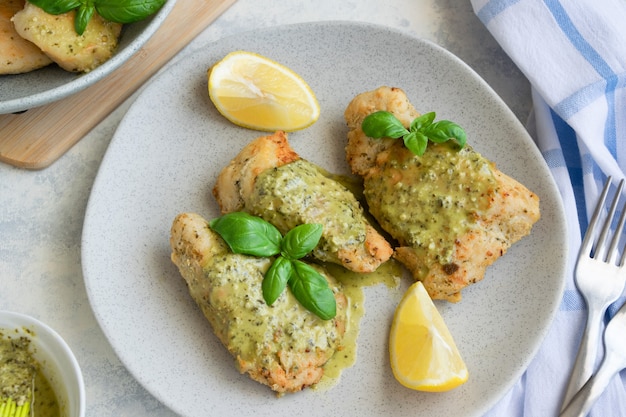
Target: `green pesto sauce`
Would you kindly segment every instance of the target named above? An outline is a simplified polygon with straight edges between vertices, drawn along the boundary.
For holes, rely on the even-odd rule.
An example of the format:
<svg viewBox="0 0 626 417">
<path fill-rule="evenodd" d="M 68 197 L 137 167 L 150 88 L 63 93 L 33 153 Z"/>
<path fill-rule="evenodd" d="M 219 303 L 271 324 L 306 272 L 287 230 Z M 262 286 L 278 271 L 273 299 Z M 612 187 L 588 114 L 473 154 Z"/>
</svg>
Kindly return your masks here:
<svg viewBox="0 0 626 417">
<path fill-rule="evenodd" d="M 337 384 L 343 370 L 355 364 L 357 353 L 357 339 L 360 321 L 364 314 L 364 287 L 383 284 L 389 287 L 397 287 L 403 272 L 400 263 L 392 259 L 381 265 L 376 271 L 366 274 L 349 271 L 339 265 L 328 263 L 315 267 L 329 278 L 333 292 L 341 291 L 347 297 L 347 307 L 337 309 L 337 316 L 335 320 L 322 320 L 302 307 L 287 289 L 272 306 L 267 306 L 262 296 L 261 282 L 264 274 L 269 267 L 271 259 L 251 257 L 229 253 L 217 254 L 204 266 L 206 279 L 197 279 L 188 283 L 193 297 L 203 310 L 221 339 L 228 341 L 228 349 L 246 361 L 262 358 L 269 364 L 276 358 L 268 353 L 287 349 L 297 351 L 318 348 L 328 351 L 330 358 L 324 366 L 324 377 L 314 388 L 324 390 Z M 336 320 L 344 321 L 346 330 L 342 337 L 337 331 Z"/>
<path fill-rule="evenodd" d="M 450 264 L 453 255 L 455 238 L 461 234 L 466 233 L 475 223 L 477 215 L 488 208 L 497 183 L 491 170 L 492 164 L 469 146 L 459 150 L 455 143 L 446 142 L 442 144 L 431 143 L 422 157 L 415 155 L 403 147 L 394 147 L 379 172 L 365 179 L 364 193 L 370 209 L 385 230 L 398 239 L 401 245 L 412 247 L 425 253 L 428 258 L 443 265 Z"/>
<path fill-rule="evenodd" d="M 356 199 L 358 201 L 362 204 L 364 203 L 363 188 L 363 180 L 361 177 L 344 175 L 336 174 L 330 172 L 319 166 L 315 166 L 322 175 L 337 182 L 346 188 L 347 190 L 351 192 Z M 365 211 L 364 214 L 368 214 Z"/>
<path fill-rule="evenodd" d="M 30 353 L 30 339 L 23 336 L 15 338 L 6 338 L 0 332 L 0 402 L 10 397 L 19 405 L 30 401 L 33 414 L 38 417 L 60 417 L 60 409 L 56 395 L 49 381 L 40 369 L 40 365 Z M 33 379 L 34 377 L 34 402 L 32 394 Z"/>
<path fill-rule="evenodd" d="M 61 415 L 60 408 L 55 391 L 48 380 L 42 372 L 37 372 L 35 379 L 35 398 L 33 411 L 36 417 L 60 417 Z"/>
<path fill-rule="evenodd" d="M 223 256 L 215 256 L 205 267 L 206 274 L 211 278 L 205 283 L 195 283 L 190 288 L 196 300 L 204 294 L 208 294 L 208 303 L 200 303 L 201 307 L 212 309 L 211 314 L 217 317 L 217 332 L 222 326 L 229 350 L 236 352 L 243 360 L 250 361 L 263 356 L 268 361 L 275 360 L 273 356 L 268 356 L 266 352 L 276 352 L 284 350 L 302 352 L 311 349 L 321 349 L 332 352 L 341 344 L 341 338 L 337 331 L 334 320 L 323 320 L 301 306 L 287 288 L 272 305 L 268 306 L 263 299 L 261 282 L 271 260 L 267 258 L 255 258 L 231 253 Z M 337 320 L 345 320 L 345 310 L 338 309 Z M 336 283 L 330 287 L 337 293 L 341 287 Z M 202 284 L 207 288 L 198 288 Z"/>
<path fill-rule="evenodd" d="M 320 261 L 338 262 L 336 254 L 339 249 L 364 242 L 366 237 L 366 221 L 360 204 L 351 192 L 341 184 L 325 175 L 317 166 L 305 160 L 300 160 L 272 169 L 265 170 L 257 177 L 252 195 L 248 199 L 251 214 L 258 215 L 273 224 L 283 233 L 302 223 L 318 223 L 323 225 L 324 231 L 319 243 L 313 254 Z"/>
<path fill-rule="evenodd" d="M 365 311 L 364 300 L 365 302 L 364 288 L 381 284 L 385 285 L 390 288 L 397 288 L 403 273 L 401 264 L 396 259 L 391 259 L 380 265 L 376 271 L 369 273 L 359 273 L 347 270 L 341 266 L 329 263 L 324 265 L 328 272 L 342 284 L 343 291 L 349 300 L 347 313 L 348 323 L 346 332 L 343 341 L 343 349 L 336 352 L 324 366 L 324 375 L 322 379 L 314 388 L 323 390 L 331 388 L 339 382 L 342 371 L 354 365 L 357 357 L 357 341 L 360 328 L 360 323 Z"/>
</svg>

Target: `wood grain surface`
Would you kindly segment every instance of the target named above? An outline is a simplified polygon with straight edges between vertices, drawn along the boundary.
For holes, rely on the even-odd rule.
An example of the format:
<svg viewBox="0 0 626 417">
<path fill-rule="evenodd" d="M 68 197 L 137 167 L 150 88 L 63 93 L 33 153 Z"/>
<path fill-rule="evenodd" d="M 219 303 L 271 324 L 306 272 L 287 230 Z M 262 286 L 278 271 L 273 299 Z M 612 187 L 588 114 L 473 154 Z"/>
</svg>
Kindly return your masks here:
<svg viewBox="0 0 626 417">
<path fill-rule="evenodd" d="M 178 0 L 176 4 L 161 26 L 145 45 L 124 64 L 107 77 L 78 93 L 58 101 L 17 114 L 0 114 L 0 161 L 25 169 L 41 169 L 49 166 L 80 140 L 96 125 L 108 115 L 223 12 L 235 2 L 235 0 Z"/>
</svg>

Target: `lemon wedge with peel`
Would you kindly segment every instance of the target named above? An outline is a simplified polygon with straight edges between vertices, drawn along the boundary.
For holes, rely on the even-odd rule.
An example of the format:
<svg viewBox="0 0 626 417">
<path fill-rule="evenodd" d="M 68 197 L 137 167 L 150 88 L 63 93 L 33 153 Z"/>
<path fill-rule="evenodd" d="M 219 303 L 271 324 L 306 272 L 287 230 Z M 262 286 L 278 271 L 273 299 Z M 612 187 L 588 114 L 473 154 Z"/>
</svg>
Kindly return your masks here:
<svg viewBox="0 0 626 417">
<path fill-rule="evenodd" d="M 267 131 L 283 130 L 288 132 L 303 129 L 313 124 L 319 118 L 320 112 L 319 104 L 309 85 L 294 71 L 266 57 L 255 53 L 243 51 L 236 51 L 228 54 L 208 71 L 208 91 L 211 100 L 221 114 L 236 125 L 252 129 Z"/>
<path fill-rule="evenodd" d="M 415 390 L 436 392 L 450 390 L 466 382 L 468 378 L 468 370 L 444 321 L 421 282 L 418 281 L 408 289 L 396 309 L 390 331 L 389 340 L 390 358 L 392 370 L 395 377 L 402 385 Z"/>
</svg>

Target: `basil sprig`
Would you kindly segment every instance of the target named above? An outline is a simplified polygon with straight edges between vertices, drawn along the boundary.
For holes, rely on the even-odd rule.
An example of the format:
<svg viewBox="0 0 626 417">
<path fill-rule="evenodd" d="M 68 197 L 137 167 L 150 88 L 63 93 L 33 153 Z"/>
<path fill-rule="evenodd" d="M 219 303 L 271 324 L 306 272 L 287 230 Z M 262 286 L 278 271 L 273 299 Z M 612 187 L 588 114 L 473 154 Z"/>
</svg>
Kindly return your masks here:
<svg viewBox="0 0 626 417">
<path fill-rule="evenodd" d="M 123 24 L 136 22 L 142 20 L 155 13 L 165 4 L 166 0 L 29 0 L 29 2 L 39 7 L 49 14 L 57 15 L 76 10 L 74 25 L 77 34 L 82 35 L 95 10 L 105 19 L 109 21 Z"/>
<path fill-rule="evenodd" d="M 452 139 L 456 141 L 462 149 L 466 143 L 466 132 L 457 124 L 448 120 L 434 121 L 436 115 L 435 112 L 429 112 L 418 117 L 413 120 L 408 131 L 404 126 L 391 112 L 385 111 L 377 111 L 367 116 L 363 121 L 361 126 L 364 133 L 371 138 L 381 138 L 385 137 L 394 138 L 402 138 L 406 147 L 412 152 L 419 156 L 423 155 L 427 147 L 428 140 L 437 143 L 442 143 Z"/>
<path fill-rule="evenodd" d="M 325 320 L 334 318 L 336 314 L 336 301 L 326 279 L 313 267 L 300 260 L 315 248 L 321 236 L 323 227 L 319 224 L 305 224 L 297 226 L 286 233 L 284 238 L 276 227 L 263 219 L 244 212 L 233 212 L 217 218 L 209 222 L 210 227 L 220 235 L 234 253 L 265 257 L 276 257 L 262 280 L 262 291 L 265 302 L 270 306 L 276 301 L 288 285 L 295 298 L 308 310 Z"/>
</svg>

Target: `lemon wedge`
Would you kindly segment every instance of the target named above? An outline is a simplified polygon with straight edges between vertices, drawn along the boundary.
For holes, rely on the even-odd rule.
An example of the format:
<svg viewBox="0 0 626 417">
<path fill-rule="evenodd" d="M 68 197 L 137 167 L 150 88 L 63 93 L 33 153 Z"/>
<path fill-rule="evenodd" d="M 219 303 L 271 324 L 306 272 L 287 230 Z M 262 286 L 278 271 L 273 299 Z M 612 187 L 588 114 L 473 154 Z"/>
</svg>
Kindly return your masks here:
<svg viewBox="0 0 626 417">
<path fill-rule="evenodd" d="M 390 331 L 389 340 L 390 358 L 392 370 L 395 377 L 402 385 L 414 390 L 438 392 L 452 389 L 466 382 L 469 374 L 466 366 L 444 321 L 421 282 L 418 281 L 409 288 L 396 309 Z"/>
<path fill-rule="evenodd" d="M 256 130 L 269 131 L 283 130 L 287 132 L 299 130 L 310 126 L 319 118 L 320 112 L 319 104 L 309 85 L 294 71 L 268 58 L 255 53 L 243 51 L 236 51 L 228 54 L 208 71 L 208 91 L 211 100 L 221 114 L 236 125 Z"/>
</svg>

